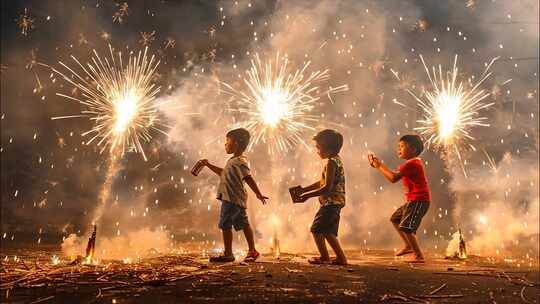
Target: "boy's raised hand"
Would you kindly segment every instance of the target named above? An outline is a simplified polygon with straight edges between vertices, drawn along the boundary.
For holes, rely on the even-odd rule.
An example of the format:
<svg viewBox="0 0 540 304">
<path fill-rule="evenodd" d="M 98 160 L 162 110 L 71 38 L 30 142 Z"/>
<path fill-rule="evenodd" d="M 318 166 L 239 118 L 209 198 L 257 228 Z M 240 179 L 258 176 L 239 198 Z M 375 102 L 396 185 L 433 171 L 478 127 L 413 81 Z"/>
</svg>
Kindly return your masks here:
<svg viewBox="0 0 540 304">
<path fill-rule="evenodd" d="M 382 162 L 372 153 L 369 153 L 368 156 L 368 160 L 371 167 L 375 168 L 379 168 Z"/>
</svg>

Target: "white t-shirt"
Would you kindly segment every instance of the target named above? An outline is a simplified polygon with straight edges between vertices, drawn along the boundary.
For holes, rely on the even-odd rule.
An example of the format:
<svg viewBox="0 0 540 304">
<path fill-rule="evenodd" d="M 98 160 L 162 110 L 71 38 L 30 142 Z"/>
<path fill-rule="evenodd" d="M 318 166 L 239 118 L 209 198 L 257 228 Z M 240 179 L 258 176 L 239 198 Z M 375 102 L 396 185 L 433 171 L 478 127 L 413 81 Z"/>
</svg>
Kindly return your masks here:
<svg viewBox="0 0 540 304">
<path fill-rule="evenodd" d="M 248 166 L 248 162 L 245 156 L 241 155 L 236 157 L 231 157 L 227 162 L 220 176 L 220 182 L 217 191 L 217 199 L 235 204 L 243 208 L 247 208 L 247 192 L 244 186 L 244 178 L 250 175 L 250 170 Z"/>
</svg>

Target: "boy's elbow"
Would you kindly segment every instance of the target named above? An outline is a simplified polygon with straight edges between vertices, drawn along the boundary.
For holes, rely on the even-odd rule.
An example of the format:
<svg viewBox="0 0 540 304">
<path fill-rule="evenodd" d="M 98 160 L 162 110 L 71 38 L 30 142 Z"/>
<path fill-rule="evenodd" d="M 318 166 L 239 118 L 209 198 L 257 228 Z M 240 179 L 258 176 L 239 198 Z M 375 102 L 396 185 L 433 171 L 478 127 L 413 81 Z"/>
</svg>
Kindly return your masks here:
<svg viewBox="0 0 540 304">
<path fill-rule="evenodd" d="M 331 187 L 329 185 L 325 185 L 321 188 L 321 192 L 325 195 L 327 195 L 331 193 Z"/>
</svg>

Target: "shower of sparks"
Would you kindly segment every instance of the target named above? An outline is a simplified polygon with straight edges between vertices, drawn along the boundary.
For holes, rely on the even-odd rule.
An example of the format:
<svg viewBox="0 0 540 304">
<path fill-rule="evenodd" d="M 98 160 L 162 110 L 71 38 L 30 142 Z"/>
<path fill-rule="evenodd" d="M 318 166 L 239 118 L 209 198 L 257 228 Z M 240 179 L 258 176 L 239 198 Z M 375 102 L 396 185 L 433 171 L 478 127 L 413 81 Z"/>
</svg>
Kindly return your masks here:
<svg viewBox="0 0 540 304">
<path fill-rule="evenodd" d="M 153 42 L 155 39 L 155 31 L 151 31 L 153 32 L 141 32 L 141 39 L 138 41 L 144 46 L 148 46 L 153 43 Z"/>
<path fill-rule="evenodd" d="M 20 15 L 18 20 L 17 23 L 21 31 L 21 35 L 27 36 L 30 30 L 34 29 L 34 19 L 28 15 L 28 11 L 25 7 L 24 14 Z"/>
<path fill-rule="evenodd" d="M 175 48 L 176 44 L 176 40 L 172 38 L 168 37 L 165 42 L 164 44 L 164 48 L 165 50 L 169 48 Z"/>
<path fill-rule="evenodd" d="M 476 7 L 476 1 L 474 0 L 468 0 L 466 3 L 466 7 L 471 9 L 475 9 Z"/>
<path fill-rule="evenodd" d="M 323 92 L 316 84 L 325 81 L 330 78 L 328 69 L 321 71 L 307 72 L 310 62 L 306 62 L 303 66 L 290 74 L 289 69 L 289 60 L 285 57 L 280 57 L 278 52 L 274 61 L 262 62 L 257 53 L 251 63 L 251 67 L 246 73 L 244 80 L 245 90 L 240 91 L 235 89 L 227 83 L 221 83 L 224 87 L 223 92 L 232 96 L 237 103 L 230 111 L 236 112 L 245 115 L 245 119 L 239 124 L 252 132 L 253 138 L 248 149 L 261 142 L 266 143 L 270 154 L 287 151 L 295 145 L 300 144 L 307 146 L 302 136 L 306 131 L 314 130 L 313 124 L 320 120 L 320 116 L 314 115 L 313 110 L 320 96 L 347 90 L 347 85 L 331 88 Z"/>
<path fill-rule="evenodd" d="M 61 61 L 60 64 L 71 73 L 71 77 L 57 70 L 53 69 L 82 94 L 81 98 L 57 93 L 58 95 L 82 104 L 85 108 L 80 115 L 64 116 L 51 118 L 56 119 L 83 117 L 87 117 L 94 122 L 94 126 L 82 134 L 92 136 L 85 144 L 89 144 L 96 141 L 102 152 L 108 147 L 111 154 L 119 150 L 123 154 L 128 148 L 140 153 L 146 161 L 146 157 L 141 142 L 147 142 L 151 139 L 150 130 L 154 130 L 166 135 L 162 128 L 167 126 L 163 125 L 158 116 L 158 108 L 166 102 L 156 103 L 155 96 L 161 90 L 151 80 L 159 64 L 153 55 L 149 58 L 147 54 L 147 48 L 136 55 L 130 55 L 126 66 L 124 65 L 121 52 L 117 53 L 116 60 L 112 47 L 109 45 L 110 59 L 106 58 L 102 59 L 95 50 L 91 61 L 85 65 L 81 64 L 77 58 L 70 56 L 82 70 L 82 76 Z"/>
<path fill-rule="evenodd" d="M 123 4 L 117 4 L 118 7 L 119 5 L 119 9 L 112 15 L 113 22 L 123 23 L 125 18 L 128 16 L 129 16 L 129 7 L 127 3 L 125 2 L 121 3 Z"/>
<path fill-rule="evenodd" d="M 431 84 L 431 89 L 423 92 L 424 98 L 420 98 L 410 90 L 406 90 L 417 100 L 417 106 L 423 111 L 423 118 L 416 121 L 419 125 L 415 129 L 425 137 L 428 148 L 433 145 L 436 150 L 441 150 L 447 153 L 455 152 L 461 163 L 461 151 L 465 148 L 477 149 L 471 144 L 475 138 L 470 134 L 473 127 L 488 127 L 487 117 L 481 116 L 479 112 L 488 108 L 495 103 L 484 102 L 491 93 L 478 87 L 491 75 L 490 68 L 497 58 L 493 59 L 480 77 L 480 80 L 467 87 L 462 81 L 458 81 L 457 55 L 456 54 L 452 70 L 444 72 L 440 64 L 438 68 L 433 65 L 431 73 L 422 56 L 420 57 Z M 399 81 L 398 73 L 392 71 Z"/>
</svg>

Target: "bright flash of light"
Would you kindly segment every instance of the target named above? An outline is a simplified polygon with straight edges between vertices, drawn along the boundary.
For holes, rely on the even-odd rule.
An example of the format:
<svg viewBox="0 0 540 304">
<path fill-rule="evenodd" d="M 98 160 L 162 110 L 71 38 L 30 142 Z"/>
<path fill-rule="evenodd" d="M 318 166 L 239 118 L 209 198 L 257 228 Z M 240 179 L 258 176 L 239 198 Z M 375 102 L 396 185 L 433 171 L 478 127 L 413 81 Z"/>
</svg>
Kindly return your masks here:
<svg viewBox="0 0 540 304">
<path fill-rule="evenodd" d="M 136 152 L 140 152 L 145 160 L 147 159 L 141 143 L 150 141 L 151 137 L 150 131 L 154 130 L 167 135 L 162 128 L 166 127 L 160 120 L 158 114 L 158 108 L 168 101 L 159 103 L 155 102 L 155 97 L 161 88 L 153 83 L 152 77 L 159 64 L 153 55 L 149 58 L 146 48 L 136 55 L 130 54 L 127 65 L 124 65 L 121 52 L 115 54 L 109 44 L 110 58 L 102 59 L 94 49 L 92 60 L 83 66 L 76 57 L 70 56 L 82 70 L 81 74 L 60 61 L 60 65 L 71 73 L 71 77 L 55 69 L 53 70 L 59 74 L 68 82 L 81 92 L 81 97 L 64 95 L 58 92 L 57 95 L 80 103 L 85 107 L 79 115 L 64 116 L 51 118 L 56 119 L 83 117 L 87 117 L 94 122 L 94 126 L 81 135 L 92 135 L 86 144 L 96 141 L 98 146 L 102 146 L 101 153 L 108 147 L 111 154 L 120 150 L 122 154 L 128 149 L 132 149 Z"/>
<path fill-rule="evenodd" d="M 486 216 L 482 215 L 480 215 L 479 218 L 479 222 L 482 224 L 486 225 L 488 221 L 488 218 Z"/>
<path fill-rule="evenodd" d="M 307 72 L 311 62 L 307 61 L 303 66 L 293 71 L 289 67 L 289 61 L 287 57 L 282 57 L 277 53 L 275 59 L 263 62 L 257 53 L 252 60 L 250 68 L 244 78 L 244 86 L 243 90 L 237 90 L 227 83 L 221 82 L 224 87 L 223 93 L 233 96 L 232 100 L 238 103 L 229 110 L 243 115 L 240 125 L 250 131 L 253 135 L 253 139 L 250 144 L 249 150 L 259 142 L 267 143 L 269 154 L 287 151 L 294 146 L 300 143 L 306 145 L 302 137 L 305 132 L 314 129 L 313 125 L 321 118 L 314 113 L 314 109 L 321 96 L 348 90 L 347 84 L 324 91 L 316 84 L 329 80 L 329 69 Z"/>
<path fill-rule="evenodd" d="M 420 125 L 414 129 L 423 135 L 429 148 L 433 145 L 436 149 L 448 152 L 454 151 L 461 161 L 460 151 L 467 147 L 476 150 L 472 143 L 475 138 L 470 134 L 473 127 L 488 127 L 487 117 L 481 116 L 480 111 L 488 108 L 494 104 L 484 101 L 491 94 L 484 89 L 480 89 L 480 85 L 491 75 L 490 66 L 499 58 L 494 58 L 487 67 L 476 83 L 466 83 L 458 80 L 457 54 L 455 58 L 452 70 L 443 71 L 441 64 L 437 67 L 433 66 L 431 70 L 426 65 L 424 58 L 420 56 L 431 85 L 431 89 L 423 91 L 423 99 L 410 90 L 406 90 L 416 99 L 418 107 L 423 111 L 423 117 L 416 122 Z M 398 74 L 393 71 L 394 75 L 399 79 Z"/>
</svg>

